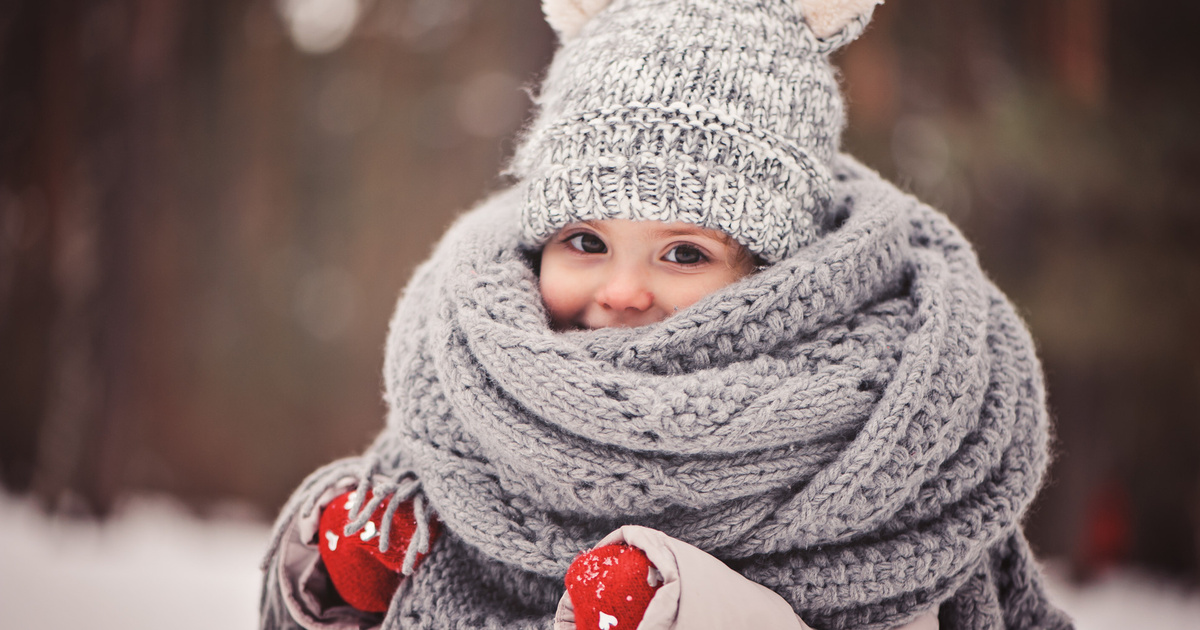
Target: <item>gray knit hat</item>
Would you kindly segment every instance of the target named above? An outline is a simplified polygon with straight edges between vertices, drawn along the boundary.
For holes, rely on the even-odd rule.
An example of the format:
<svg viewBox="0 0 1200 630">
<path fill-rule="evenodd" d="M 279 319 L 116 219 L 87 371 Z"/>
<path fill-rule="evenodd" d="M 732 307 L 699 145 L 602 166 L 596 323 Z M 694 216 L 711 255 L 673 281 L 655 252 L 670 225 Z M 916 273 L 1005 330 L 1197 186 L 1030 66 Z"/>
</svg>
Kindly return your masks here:
<svg viewBox="0 0 1200 630">
<path fill-rule="evenodd" d="M 812 241 L 821 230 L 830 198 L 830 163 L 838 149 L 845 111 L 829 53 L 859 36 L 879 0 L 544 0 L 543 6 L 562 43 L 551 64 L 537 101 L 541 109 L 519 146 L 509 172 L 521 180 L 525 197 L 521 220 L 525 243 L 537 247 L 569 222 L 618 218 L 691 223 L 725 232 L 769 263 L 783 259 Z"/>
</svg>

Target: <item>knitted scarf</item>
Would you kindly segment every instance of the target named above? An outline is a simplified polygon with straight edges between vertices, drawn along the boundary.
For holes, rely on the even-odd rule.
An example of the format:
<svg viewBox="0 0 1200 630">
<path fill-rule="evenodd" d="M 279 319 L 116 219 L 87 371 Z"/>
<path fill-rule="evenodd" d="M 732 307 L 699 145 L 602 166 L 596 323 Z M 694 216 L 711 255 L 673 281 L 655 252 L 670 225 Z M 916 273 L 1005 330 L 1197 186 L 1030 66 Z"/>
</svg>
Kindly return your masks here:
<svg viewBox="0 0 1200 630">
<path fill-rule="evenodd" d="M 311 475 L 282 512 L 277 536 L 337 478 L 359 477 L 360 526 L 380 503 L 418 497 L 418 515 L 434 510 L 447 530 L 394 600 L 383 628 L 550 627 L 566 568 L 577 554 L 623 523 L 650 526 L 704 549 L 747 577 L 780 593 L 808 625 L 824 630 L 893 628 L 939 605 L 941 628 L 1069 628 L 1069 621 L 1047 601 L 1019 524 L 1046 469 L 1048 430 L 1042 378 L 1031 339 L 1009 302 L 981 271 L 971 247 L 947 219 L 843 156 L 835 164 L 835 206 L 826 236 L 789 258 L 728 286 L 664 321 L 639 328 L 556 333 L 550 330 L 537 287 L 536 256 L 517 247 L 519 193 L 502 193 L 460 219 L 414 277 L 398 305 L 386 350 L 387 427 L 364 456 L 336 462 Z M 264 616 L 282 615 L 270 583 L 265 594 Z M 409 555 L 429 539 L 421 528 Z"/>
</svg>

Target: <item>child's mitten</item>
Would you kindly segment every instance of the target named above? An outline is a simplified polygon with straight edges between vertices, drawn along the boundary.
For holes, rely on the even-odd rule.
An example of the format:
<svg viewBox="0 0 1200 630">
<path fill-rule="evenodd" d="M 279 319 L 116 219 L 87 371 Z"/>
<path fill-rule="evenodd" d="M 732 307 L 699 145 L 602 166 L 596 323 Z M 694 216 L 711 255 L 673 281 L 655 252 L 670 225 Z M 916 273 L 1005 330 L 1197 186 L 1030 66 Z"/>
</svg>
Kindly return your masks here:
<svg viewBox="0 0 1200 630">
<path fill-rule="evenodd" d="M 408 546 L 417 527 L 411 498 L 397 506 L 390 529 L 388 552 L 379 551 L 379 534 L 386 509 L 386 501 L 381 503 L 361 530 L 352 536 L 342 535 L 348 522 L 351 491 L 337 497 L 324 508 L 319 525 L 319 546 L 320 554 L 332 582 L 340 596 L 353 607 L 367 612 L 387 612 L 393 595 L 404 578 L 401 571 Z M 437 520 L 430 520 L 430 545 L 435 539 L 439 530 Z M 414 567 L 420 563 L 425 554 L 418 554 Z M 370 501 L 372 497 L 369 492 L 364 501 Z"/>
<path fill-rule="evenodd" d="M 658 572 L 641 549 L 624 543 L 618 543 L 597 548 L 579 555 L 568 569 L 565 580 L 565 586 L 575 613 L 575 625 L 580 630 L 633 630 L 640 623 L 651 600 L 663 581 Z"/>
</svg>

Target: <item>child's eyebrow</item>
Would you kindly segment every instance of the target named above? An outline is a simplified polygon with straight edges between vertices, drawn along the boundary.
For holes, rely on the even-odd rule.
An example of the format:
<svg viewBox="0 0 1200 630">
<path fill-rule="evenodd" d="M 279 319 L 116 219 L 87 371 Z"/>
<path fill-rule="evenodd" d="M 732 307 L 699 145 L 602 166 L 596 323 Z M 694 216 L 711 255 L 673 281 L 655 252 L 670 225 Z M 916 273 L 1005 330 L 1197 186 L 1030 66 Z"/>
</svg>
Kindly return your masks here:
<svg viewBox="0 0 1200 630">
<path fill-rule="evenodd" d="M 664 227 L 656 229 L 652 234 L 658 238 L 665 238 L 677 236 L 701 236 L 719 240 L 716 231 L 696 226 L 697 227 Z"/>
</svg>

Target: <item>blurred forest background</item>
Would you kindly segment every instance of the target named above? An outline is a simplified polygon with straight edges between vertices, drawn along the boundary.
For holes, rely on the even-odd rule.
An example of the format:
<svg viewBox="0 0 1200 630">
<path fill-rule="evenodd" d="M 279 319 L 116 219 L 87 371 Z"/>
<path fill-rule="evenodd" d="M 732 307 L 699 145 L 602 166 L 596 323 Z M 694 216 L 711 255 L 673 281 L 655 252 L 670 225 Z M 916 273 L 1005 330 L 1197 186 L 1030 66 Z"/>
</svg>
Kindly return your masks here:
<svg viewBox="0 0 1200 630">
<path fill-rule="evenodd" d="M 131 493 L 171 493 L 206 515 L 232 500 L 253 506 L 268 520 L 304 475 L 324 462 L 362 449 L 383 423 L 380 370 L 387 319 L 404 282 L 457 212 L 504 184 L 497 176 L 531 104 L 522 87 L 534 87 L 556 44 L 534 0 L 5 0 L 0 3 L 0 480 L 9 494 L 32 494 L 51 513 L 105 515 Z M 951 216 L 976 245 L 985 268 L 1018 305 L 1035 334 L 1046 368 L 1058 442 L 1052 476 L 1029 520 L 1029 533 L 1040 554 L 1067 558 L 1078 577 L 1093 576 L 1115 564 L 1133 564 L 1195 580 L 1200 573 L 1200 113 L 1200 3 L 1173 0 L 887 0 L 866 35 L 838 56 L 851 108 L 845 148 Z"/>
</svg>

